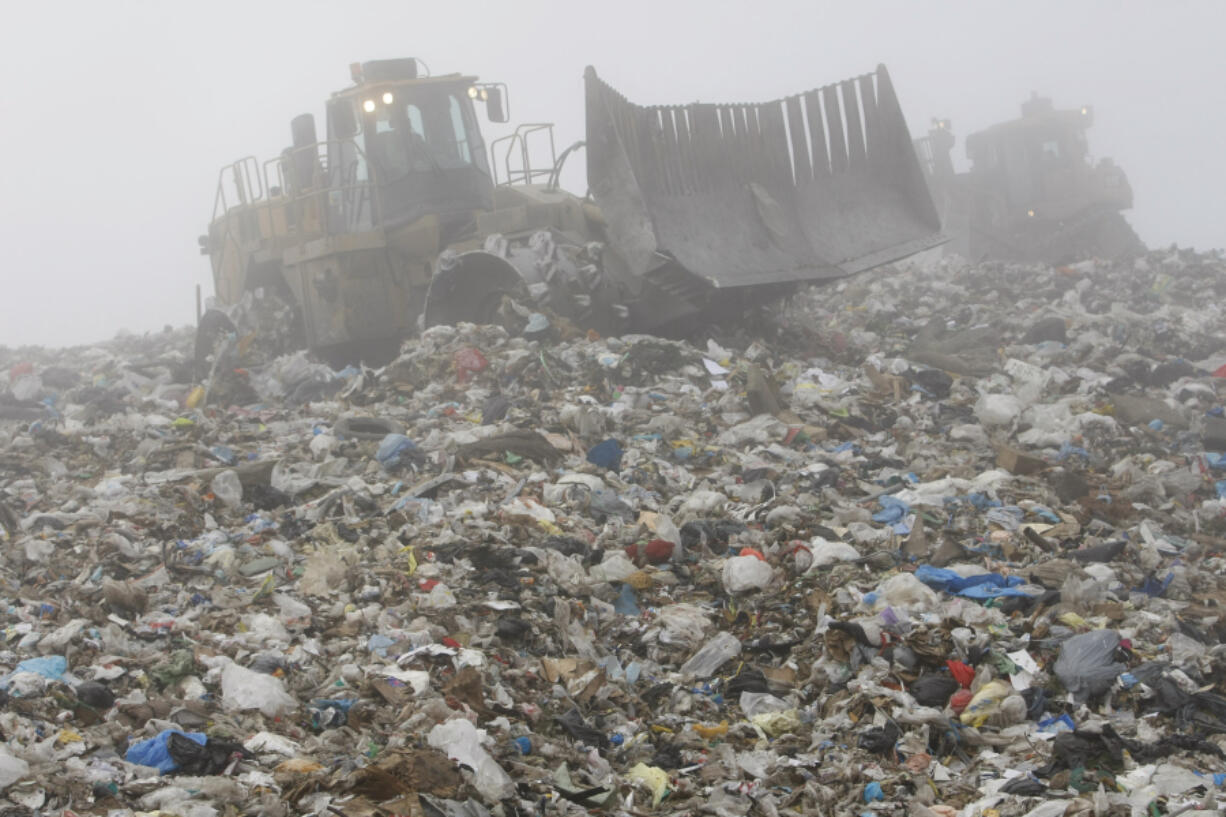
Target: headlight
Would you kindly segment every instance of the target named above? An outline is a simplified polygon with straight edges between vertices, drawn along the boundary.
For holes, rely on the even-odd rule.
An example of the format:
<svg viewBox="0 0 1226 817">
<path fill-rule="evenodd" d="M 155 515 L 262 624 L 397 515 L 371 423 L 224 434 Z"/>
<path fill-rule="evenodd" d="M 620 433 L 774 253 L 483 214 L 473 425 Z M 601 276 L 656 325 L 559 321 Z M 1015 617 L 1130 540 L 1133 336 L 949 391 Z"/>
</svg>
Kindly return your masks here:
<svg viewBox="0 0 1226 817">
<path fill-rule="evenodd" d="M 362 106 L 364 111 L 367 113 L 373 113 L 376 108 L 376 102 L 372 99 L 368 99 L 364 101 Z"/>
<path fill-rule="evenodd" d="M 394 100 L 394 96 L 392 92 L 388 91 L 383 93 L 382 98 L 382 102 L 386 105 L 391 105 Z"/>
<path fill-rule="evenodd" d="M 468 94 L 471 99 L 477 99 L 480 93 L 480 91 L 477 87 L 473 86 L 468 89 Z"/>
<path fill-rule="evenodd" d="M 1035 210 L 1030 208 L 1027 212 L 1027 216 L 1033 218 L 1035 215 Z"/>
</svg>

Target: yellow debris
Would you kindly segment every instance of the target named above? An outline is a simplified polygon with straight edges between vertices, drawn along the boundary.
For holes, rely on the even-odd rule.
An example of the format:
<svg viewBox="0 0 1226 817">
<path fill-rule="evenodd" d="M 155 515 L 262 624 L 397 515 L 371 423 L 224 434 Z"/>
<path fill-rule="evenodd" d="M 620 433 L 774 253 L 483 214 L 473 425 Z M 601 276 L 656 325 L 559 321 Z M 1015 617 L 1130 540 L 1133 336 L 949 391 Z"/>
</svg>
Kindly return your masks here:
<svg viewBox="0 0 1226 817">
<path fill-rule="evenodd" d="M 703 739 L 708 741 L 721 738 L 727 735 L 729 728 L 728 721 L 724 720 L 717 725 L 713 726 L 709 726 L 702 724 L 693 724 L 692 727 L 695 732 L 700 735 Z"/>
<path fill-rule="evenodd" d="M 295 757 L 286 760 L 276 766 L 274 771 L 280 773 L 308 773 L 322 770 L 323 766 L 317 762 L 309 758 Z"/>
<path fill-rule="evenodd" d="M 628 771 L 628 779 L 634 782 L 646 784 L 652 792 L 653 797 L 652 806 L 657 806 L 668 792 L 669 777 L 666 772 L 658 767 L 648 766 L 641 762 Z"/>
</svg>

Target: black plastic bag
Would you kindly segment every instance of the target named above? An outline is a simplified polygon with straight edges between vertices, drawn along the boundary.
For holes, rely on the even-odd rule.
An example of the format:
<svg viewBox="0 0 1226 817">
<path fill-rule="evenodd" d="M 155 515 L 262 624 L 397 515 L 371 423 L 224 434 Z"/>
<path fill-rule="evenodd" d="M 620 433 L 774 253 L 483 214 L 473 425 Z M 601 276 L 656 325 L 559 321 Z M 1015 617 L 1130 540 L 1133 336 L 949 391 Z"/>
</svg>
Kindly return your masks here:
<svg viewBox="0 0 1226 817">
<path fill-rule="evenodd" d="M 176 773 L 201 776 L 221 774 L 227 769 L 236 755 L 242 759 L 250 756 L 241 744 L 209 737 L 203 745 L 180 733 L 174 732 L 168 737 L 167 748 L 170 758 L 177 764 Z"/>
<path fill-rule="evenodd" d="M 557 719 L 558 724 L 575 740 L 591 746 L 602 748 L 608 748 L 608 737 L 602 732 L 587 725 L 578 709 L 572 709 L 565 715 Z"/>
<path fill-rule="evenodd" d="M 960 685 L 951 677 L 936 675 L 926 675 L 919 678 L 910 686 L 909 692 L 921 706 L 942 708 L 947 704 L 950 698 Z"/>
<path fill-rule="evenodd" d="M 891 720 L 884 727 L 874 727 L 861 734 L 858 741 L 859 747 L 874 754 L 890 757 L 895 753 L 895 746 L 900 736 L 900 728 Z"/>
</svg>

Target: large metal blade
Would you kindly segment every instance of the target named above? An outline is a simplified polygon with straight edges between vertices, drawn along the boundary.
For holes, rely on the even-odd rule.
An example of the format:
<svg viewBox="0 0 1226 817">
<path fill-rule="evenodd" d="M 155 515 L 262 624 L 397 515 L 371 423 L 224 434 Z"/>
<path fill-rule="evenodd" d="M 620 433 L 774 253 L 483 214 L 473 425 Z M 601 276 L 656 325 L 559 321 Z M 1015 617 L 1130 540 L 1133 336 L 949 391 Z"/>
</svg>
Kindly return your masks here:
<svg viewBox="0 0 1226 817">
<path fill-rule="evenodd" d="M 885 67 L 879 66 L 876 72 L 788 98 L 760 104 L 638 106 L 601 81 L 592 67 L 586 69 L 588 182 L 607 221 L 610 242 L 638 276 L 658 267 L 663 254 L 718 288 L 838 278 L 902 258 L 941 243 L 940 223 Z"/>
</svg>

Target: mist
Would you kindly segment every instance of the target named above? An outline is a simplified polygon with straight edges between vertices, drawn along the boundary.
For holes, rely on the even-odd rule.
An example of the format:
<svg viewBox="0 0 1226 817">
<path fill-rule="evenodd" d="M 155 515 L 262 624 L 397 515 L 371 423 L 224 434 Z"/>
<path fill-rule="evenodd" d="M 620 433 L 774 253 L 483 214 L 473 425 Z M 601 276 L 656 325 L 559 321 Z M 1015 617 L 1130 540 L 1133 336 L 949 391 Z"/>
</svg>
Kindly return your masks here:
<svg viewBox="0 0 1226 817">
<path fill-rule="evenodd" d="M 964 159 L 964 135 L 1018 115 L 1021 102 L 1035 90 L 1059 107 L 1094 105 L 1096 122 L 1087 135 L 1094 157 L 1112 157 L 1129 176 L 1136 204 L 1125 215 L 1148 246 L 1226 247 L 1223 78 L 1226 5 L 1217 2 L 841 3 L 644 2 L 585 4 L 550 0 L 454 4 L 379 2 L 356 3 L 266 2 L 25 4 L 7 8 L 0 60 L 7 83 L 1 98 L 6 181 L 0 193 L 0 245 L 3 249 L 0 345 L 66 345 L 103 340 L 122 330 L 144 332 L 194 321 L 196 285 L 212 295 L 211 269 L 195 243 L 211 219 L 219 167 L 247 155 L 269 160 L 289 143 L 289 120 L 310 111 L 322 122 L 323 100 L 349 84 L 349 63 L 390 57 L 419 56 L 434 73 L 466 72 L 509 84 L 512 124 L 485 128 L 487 143 L 521 122 L 555 122 L 559 149 L 583 137 L 583 68 L 589 64 L 628 98 L 641 104 L 767 100 L 888 66 L 913 136 L 922 135 L 933 117 L 949 118 L 959 139 L 953 155 Z M 582 156 L 567 167 L 563 186 L 583 193 Z"/>
</svg>

